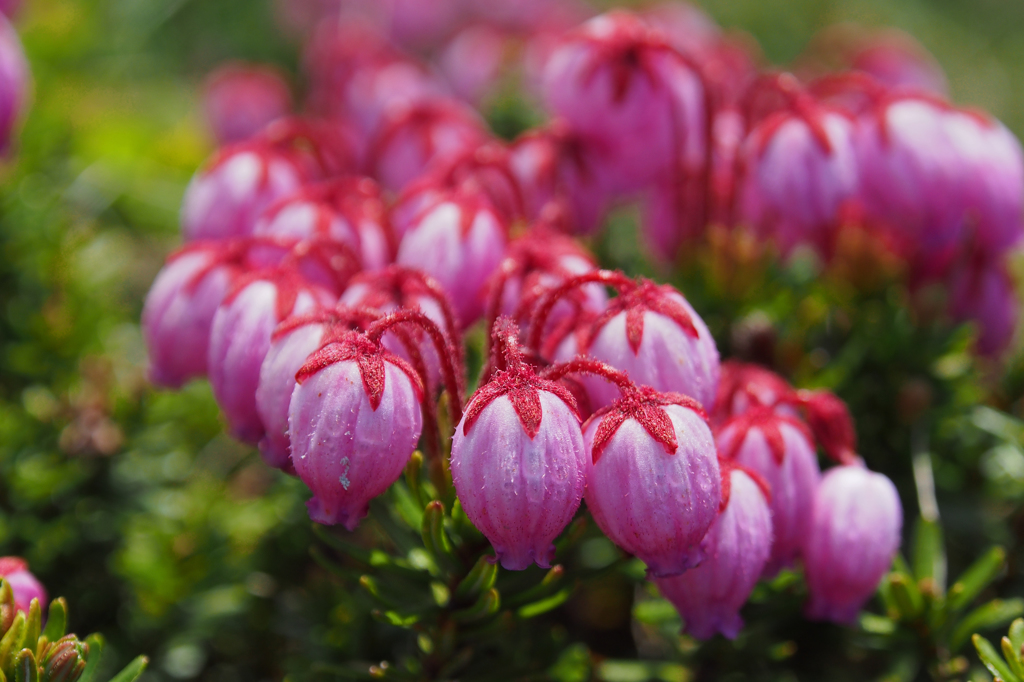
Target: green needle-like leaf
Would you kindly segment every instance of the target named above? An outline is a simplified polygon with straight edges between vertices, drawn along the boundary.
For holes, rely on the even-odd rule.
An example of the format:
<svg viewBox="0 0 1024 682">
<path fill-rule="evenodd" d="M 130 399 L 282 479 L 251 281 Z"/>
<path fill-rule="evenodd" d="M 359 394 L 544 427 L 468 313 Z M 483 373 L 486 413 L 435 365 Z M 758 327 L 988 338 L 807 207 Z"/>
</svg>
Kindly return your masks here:
<svg viewBox="0 0 1024 682">
<path fill-rule="evenodd" d="M 112 682 L 133 682 L 139 678 L 145 670 L 148 665 L 148 659 L 144 656 L 139 656 L 130 663 L 120 672 L 109 681 Z"/>
<path fill-rule="evenodd" d="M 899 612 L 900 619 L 905 621 L 912 620 L 921 615 L 924 605 L 924 601 L 920 591 L 912 578 L 904 573 L 892 573 L 888 575 L 889 590 Z"/>
<path fill-rule="evenodd" d="M 82 676 L 78 682 L 94 682 L 95 678 L 103 653 L 105 642 L 102 636 L 99 633 L 88 636 L 85 641 L 88 646 L 88 654 L 86 658 L 86 666 Z"/>
<path fill-rule="evenodd" d="M 1024 665 L 1021 660 L 1020 649 L 1015 650 L 1009 638 L 1004 636 L 1001 640 L 1000 644 L 1002 650 L 1003 656 L 1011 669 L 1018 678 L 1024 679 Z"/>
<path fill-rule="evenodd" d="M 26 618 L 24 612 L 20 611 L 15 616 L 14 621 L 10 628 L 0 640 L 0 668 L 9 678 L 13 678 L 13 664 L 15 653 L 22 648 L 26 629 Z"/>
<path fill-rule="evenodd" d="M 459 610 L 452 613 L 452 618 L 456 621 L 462 623 L 470 623 L 484 619 L 494 614 L 499 610 L 501 602 L 499 593 L 496 589 L 492 588 L 482 594 L 475 604 L 465 609 Z"/>
<path fill-rule="evenodd" d="M 67 603 L 63 597 L 58 597 L 51 602 L 45 627 L 42 633 L 50 642 L 54 642 L 58 640 L 66 634 L 67 612 Z"/>
<path fill-rule="evenodd" d="M 457 601 L 464 601 L 474 599 L 481 593 L 492 588 L 496 581 L 498 573 L 498 567 L 496 563 L 492 562 L 488 556 L 482 556 L 462 581 L 456 586 L 454 596 Z"/>
<path fill-rule="evenodd" d="M 422 536 L 425 548 L 434 556 L 438 563 L 449 568 L 455 567 L 458 563 L 452 552 L 452 548 L 444 527 L 444 506 L 440 501 L 434 500 L 428 504 L 423 513 Z"/>
<path fill-rule="evenodd" d="M 922 585 L 929 587 L 934 594 L 940 595 L 944 592 L 945 568 L 946 561 L 943 543 L 943 534 L 942 529 L 938 522 L 919 517 L 915 531 L 913 558 L 913 574 Z"/>
<path fill-rule="evenodd" d="M 41 633 L 42 621 L 40 603 L 38 599 L 33 598 L 30 604 L 29 612 L 26 621 L 26 631 L 24 637 L 22 646 L 34 650 L 36 646 Z"/>
<path fill-rule="evenodd" d="M 948 594 L 948 607 L 953 614 L 965 608 L 997 577 L 1004 567 L 1006 554 L 1002 547 L 994 546 L 973 563 L 958 579 L 951 587 Z"/>
<path fill-rule="evenodd" d="M 1022 647 L 1024 647 L 1024 618 L 1019 618 L 1014 620 L 1009 629 L 1009 639 L 1014 649 L 1018 654 L 1018 656 L 1021 655 Z"/>
<path fill-rule="evenodd" d="M 572 587 L 566 587 L 548 598 L 526 605 L 518 609 L 516 613 L 521 619 L 529 619 L 552 610 L 560 606 L 569 599 L 572 593 Z"/>
<path fill-rule="evenodd" d="M 15 682 L 38 682 L 38 667 L 33 652 L 28 648 L 20 650 L 14 660 L 14 678 Z"/>
<path fill-rule="evenodd" d="M 955 653 L 968 641 L 972 634 L 980 630 L 994 628 L 1004 624 L 1024 614 L 1024 599 L 1011 599 L 1009 600 L 994 600 L 981 606 L 967 614 L 954 630 L 950 640 L 950 650 Z"/>
<path fill-rule="evenodd" d="M 988 640 L 975 633 L 972 638 L 972 641 L 982 662 L 989 671 L 1000 678 L 1005 682 L 1021 682 L 998 653 Z"/>
</svg>

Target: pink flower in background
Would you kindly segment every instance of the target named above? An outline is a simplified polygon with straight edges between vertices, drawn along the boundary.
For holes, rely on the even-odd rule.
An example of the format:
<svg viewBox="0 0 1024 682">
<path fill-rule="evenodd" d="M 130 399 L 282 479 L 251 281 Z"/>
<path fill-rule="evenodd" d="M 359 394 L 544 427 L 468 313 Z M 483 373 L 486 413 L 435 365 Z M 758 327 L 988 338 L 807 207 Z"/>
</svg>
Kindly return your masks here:
<svg viewBox="0 0 1024 682">
<path fill-rule="evenodd" d="M 19 36 L 5 16 L 0 16 L 0 153 L 6 153 L 11 146 L 13 138 L 29 104 L 30 84 L 31 74 Z"/>
<path fill-rule="evenodd" d="M 48 606 L 47 593 L 44 587 L 33 574 L 29 571 L 27 562 L 19 557 L 7 556 L 0 558 L 0 577 L 10 585 L 14 595 L 15 607 L 27 615 L 30 610 L 32 600 L 37 599 L 42 610 Z"/>
<path fill-rule="evenodd" d="M 806 606 L 807 617 L 817 620 L 828 620 L 843 624 L 852 623 L 865 602 L 874 594 L 882 578 L 888 570 L 900 545 L 902 521 L 902 509 L 897 491 L 890 480 L 882 474 L 874 473 L 860 465 L 837 466 L 825 473 L 816 493 L 809 532 L 805 539 L 803 554 L 810 599 Z"/>
<path fill-rule="evenodd" d="M 292 98 L 289 86 L 280 72 L 270 66 L 232 62 L 220 67 L 207 77 L 204 96 L 204 102 L 207 119 L 218 143 L 222 145 L 243 141 L 255 135 L 272 122 L 289 114 L 292 108 Z"/>
<path fill-rule="evenodd" d="M 750 595 L 768 560 L 772 545 L 772 514 L 768 504 L 771 495 L 768 486 L 755 475 L 722 461 L 722 509 L 702 543 L 707 555 L 704 562 L 678 576 L 653 579 L 659 590 L 678 610 L 684 621 L 683 631 L 699 639 L 710 639 L 717 631 L 732 640 L 744 626 L 739 611 Z"/>
</svg>

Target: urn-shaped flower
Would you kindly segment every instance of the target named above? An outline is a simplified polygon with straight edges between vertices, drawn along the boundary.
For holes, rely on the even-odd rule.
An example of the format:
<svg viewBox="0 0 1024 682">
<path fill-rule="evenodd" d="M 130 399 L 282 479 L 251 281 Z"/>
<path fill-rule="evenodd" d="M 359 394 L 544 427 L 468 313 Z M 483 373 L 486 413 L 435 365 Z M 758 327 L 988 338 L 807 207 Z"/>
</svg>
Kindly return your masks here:
<svg viewBox="0 0 1024 682">
<path fill-rule="evenodd" d="M 582 499 L 584 487 L 585 450 L 574 400 L 562 384 L 538 378 L 520 357 L 514 343 L 519 329 L 507 318 L 498 321 L 506 364 L 472 398 L 453 438 L 451 465 L 453 481 L 467 516 L 491 542 L 504 569 L 521 570 L 534 563 L 548 568 L 555 552 L 552 542 L 571 520 Z"/>
<path fill-rule="evenodd" d="M 902 523 L 902 510 L 898 494 L 892 482 L 882 474 L 874 473 L 859 464 L 836 467 L 826 472 L 816 493 L 810 529 L 803 550 L 806 576 L 811 598 L 805 609 L 810 618 L 845 623 L 852 622 L 863 605 L 874 593 L 899 548 Z"/>
<path fill-rule="evenodd" d="M 772 525 L 767 486 L 744 470 L 723 462 L 723 508 L 702 542 L 708 555 L 702 564 L 677 576 L 653 579 L 661 593 L 677 608 L 684 621 L 684 631 L 699 639 L 708 639 L 718 632 L 731 639 L 735 638 L 744 623 L 738 612 L 748 598 L 761 574 L 770 554 L 772 543 Z"/>
<path fill-rule="evenodd" d="M 650 576 L 661 577 L 676 575 L 699 564 L 706 557 L 700 543 L 718 514 L 721 497 L 720 471 L 713 438 L 701 408 L 693 399 L 676 394 L 662 394 L 644 387 L 627 392 L 624 397 L 593 415 L 584 426 L 584 440 L 587 446 L 586 503 L 596 523 L 614 543 L 647 563 Z"/>
<path fill-rule="evenodd" d="M 297 375 L 298 387 L 294 389 L 289 406 L 289 426 L 293 465 L 297 474 L 314 493 L 307 505 L 312 521 L 325 524 L 341 524 L 352 531 L 365 515 L 370 500 L 384 492 L 401 474 L 418 442 L 423 424 L 421 406 L 423 390 L 419 377 L 405 362 L 360 334 L 352 332 L 342 340 L 328 345 L 313 354 Z"/>
<path fill-rule="evenodd" d="M 27 562 L 19 557 L 7 556 L 0 558 L 0 577 L 9 584 L 13 592 L 16 608 L 28 614 L 33 599 L 38 599 L 41 608 L 45 608 L 47 604 L 47 594 L 45 588 L 33 574 L 29 571 Z"/>
</svg>

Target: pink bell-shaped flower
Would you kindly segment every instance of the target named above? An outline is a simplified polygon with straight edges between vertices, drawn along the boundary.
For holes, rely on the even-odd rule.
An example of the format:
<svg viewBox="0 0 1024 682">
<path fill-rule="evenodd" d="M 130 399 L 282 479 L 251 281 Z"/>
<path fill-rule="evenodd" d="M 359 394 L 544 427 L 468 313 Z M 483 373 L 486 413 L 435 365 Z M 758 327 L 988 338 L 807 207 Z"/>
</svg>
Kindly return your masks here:
<svg viewBox="0 0 1024 682">
<path fill-rule="evenodd" d="M 485 297 L 485 283 L 504 257 L 507 243 L 507 226 L 489 201 L 481 193 L 462 188 L 438 197 L 429 205 L 424 207 L 403 236 L 398 251 L 397 264 L 421 270 L 436 279 L 448 294 L 460 322 L 465 329 L 484 313 Z"/>
<path fill-rule="evenodd" d="M 587 144 L 581 136 L 573 133 L 565 121 L 556 121 L 546 126 L 526 132 L 516 140 L 512 146 L 510 164 L 522 190 L 526 216 L 532 220 L 539 219 L 550 204 L 555 204 L 566 214 L 569 231 L 574 233 L 590 234 L 598 228 L 611 202 L 611 194 L 597 169 L 608 162 L 599 149 Z"/>
<path fill-rule="evenodd" d="M 363 267 L 368 270 L 379 270 L 393 261 L 396 244 L 387 219 L 387 214 L 380 189 L 371 178 L 351 176 L 307 185 L 271 205 L 263 213 L 255 227 L 254 234 L 299 240 L 308 239 L 316 236 L 344 243 L 358 254 Z"/>
<path fill-rule="evenodd" d="M 9 14 L 5 17 L 0 14 L 0 153 L 5 153 L 9 150 L 14 135 L 29 103 L 30 70 L 18 34 L 8 20 Z"/>
<path fill-rule="evenodd" d="M 710 415 L 712 425 L 716 432 L 730 420 L 758 407 L 779 407 L 779 411 L 787 413 L 786 404 L 794 393 L 793 389 L 785 379 L 773 372 L 756 364 L 727 360 L 721 364 L 721 371 L 717 394 Z"/>
<path fill-rule="evenodd" d="M 237 63 L 229 63 L 212 72 L 205 83 L 204 103 L 208 122 L 218 143 L 224 145 L 243 141 L 255 135 L 272 122 L 289 114 L 292 107 L 292 98 L 288 84 L 277 70 L 268 66 Z"/>
<path fill-rule="evenodd" d="M 262 211 L 275 201 L 295 191 L 306 182 L 324 175 L 344 172 L 352 163 L 351 154 L 342 138 L 327 128 L 296 119 L 285 119 L 274 123 L 255 138 L 223 148 L 193 177 L 186 190 L 181 211 L 181 225 L 185 240 L 218 239 L 251 235 Z M 307 146 L 315 151 L 312 155 L 301 147 L 300 142 L 310 142 Z"/>
<path fill-rule="evenodd" d="M 596 412 L 584 425 L 584 440 L 587 446 L 586 505 L 601 529 L 616 545 L 646 562 L 649 576 L 662 577 L 676 575 L 699 564 L 706 556 L 700 544 L 717 515 L 721 501 L 721 480 L 714 440 L 702 409 L 692 398 L 676 394 L 659 393 L 647 386 L 626 390 L 622 398 Z"/>
<path fill-rule="evenodd" d="M 807 617 L 818 620 L 829 620 L 844 624 L 853 622 L 862 606 L 873 594 L 882 578 L 888 570 L 900 545 L 902 521 L 902 509 L 896 488 L 886 476 L 869 471 L 861 464 L 836 467 L 826 472 L 816 493 L 809 532 L 805 539 L 803 555 L 810 600 L 806 607 Z"/>
<path fill-rule="evenodd" d="M 772 545 L 772 518 L 769 506 L 770 490 L 759 476 L 725 461 L 721 461 L 722 481 L 722 509 L 702 542 L 708 557 L 700 565 L 677 576 L 653 579 L 659 590 L 678 610 L 684 621 L 683 631 L 699 639 L 709 639 L 717 632 L 733 640 L 744 626 L 739 611 L 752 592 L 768 560 Z"/>
<path fill-rule="evenodd" d="M 950 314 L 958 321 L 974 321 L 978 325 L 977 352 L 994 358 L 1002 355 L 1010 346 L 1017 329 L 1020 312 L 1020 304 L 1014 283 L 1004 264 L 983 262 L 955 271 L 949 284 Z"/>
<path fill-rule="evenodd" d="M 402 309 L 419 311 L 432 321 L 449 339 L 456 354 L 455 361 L 458 366 L 462 364 L 462 343 L 460 329 L 447 295 L 439 283 L 430 276 L 419 271 L 395 265 L 375 273 L 364 273 L 353 278 L 339 300 L 339 304 L 355 308 L 370 308 L 386 314 Z M 420 329 L 402 328 L 384 335 L 381 340 L 385 348 L 415 365 L 414 359 L 407 346 L 412 343 L 417 347 L 426 371 L 426 385 L 433 396 L 443 381 L 442 362 L 430 338 Z"/>
<path fill-rule="evenodd" d="M 846 114 L 826 108 L 800 89 L 794 77 L 787 74 L 775 78 L 772 82 L 789 101 L 784 109 L 767 116 L 752 129 L 740 152 L 740 162 L 743 172 L 738 191 L 739 220 L 751 226 L 762 238 L 773 239 L 785 255 L 801 244 L 814 245 L 822 255 L 829 256 L 847 206 L 858 195 L 859 172 L 854 143 L 854 123 Z"/>
<path fill-rule="evenodd" d="M 407 107 L 393 109 L 387 113 L 377 129 L 370 147 L 368 165 L 374 175 L 386 189 L 398 191 L 423 173 L 430 165 L 474 148 L 484 142 L 487 136 L 484 124 L 474 110 L 456 101 L 441 98 L 418 102 Z"/>
<path fill-rule="evenodd" d="M 171 255 L 155 280 L 147 296 L 142 315 L 142 330 L 149 354 L 149 377 L 157 385 L 178 388 L 190 379 L 206 375 L 210 331 L 214 315 L 232 283 L 244 270 L 248 244 L 245 239 L 225 242 L 195 242 Z"/>
<path fill-rule="evenodd" d="M 682 295 L 669 285 L 658 285 L 648 280 L 635 282 L 618 275 L 609 276 L 601 271 L 576 277 L 550 293 L 538 307 L 531 327 L 531 347 L 539 350 L 540 331 L 555 303 L 568 292 L 592 281 L 603 281 L 619 288 L 620 294 L 609 302 L 605 310 L 580 332 L 574 353 L 589 355 L 619 370 L 626 372 L 635 383 L 663 391 L 691 396 L 701 404 L 712 405 L 716 393 L 719 377 L 719 356 L 714 340 L 705 324 Z M 610 404 L 617 396 L 618 389 L 599 377 L 584 377 L 583 381 L 594 408 Z M 570 359 L 560 354 L 568 350 L 564 346 L 556 357 L 557 361 Z"/>
<path fill-rule="evenodd" d="M 665 35 L 633 14 L 617 11 L 598 16 L 567 35 L 549 58 L 544 71 L 543 94 L 548 107 L 591 144 L 604 149 L 609 162 L 600 168 L 614 192 L 633 192 L 672 172 L 698 185 L 704 181 L 709 141 L 709 108 L 706 89 L 698 69 L 670 45 Z"/>
<path fill-rule="evenodd" d="M 296 375 L 314 352 L 343 336 L 345 332 L 362 327 L 381 316 L 373 311 L 351 309 L 340 306 L 335 309 L 319 309 L 286 319 L 274 330 L 268 352 L 261 366 L 256 396 L 256 408 L 266 432 L 259 442 L 260 453 L 267 465 L 294 474 L 290 456 L 290 441 L 288 431 L 288 413 L 291 395 L 296 385 Z"/>
<path fill-rule="evenodd" d="M 773 576 L 781 569 L 791 565 L 799 555 L 810 528 L 815 493 L 821 476 L 811 433 L 807 426 L 792 416 L 783 415 L 767 407 L 753 407 L 726 424 L 717 437 L 718 450 L 724 460 L 729 460 L 756 473 L 764 479 L 771 491 L 770 503 L 774 533 L 770 559 L 764 569 L 765 575 Z"/>
<path fill-rule="evenodd" d="M 574 516 L 584 493 L 585 450 L 574 399 L 562 384 L 539 378 L 525 362 L 518 346 L 518 328 L 509 318 L 499 318 L 494 331 L 497 372 L 472 398 L 453 438 L 451 461 L 452 477 L 462 505 L 471 521 L 491 542 L 504 569 L 522 570 L 534 563 L 548 569 L 554 556 L 553 541 Z"/>
<path fill-rule="evenodd" d="M 461 385 L 455 373 L 450 342 L 424 314 L 404 309 L 376 321 L 362 334 L 354 331 L 314 353 L 296 375 L 298 386 L 293 392 L 288 410 L 293 465 L 299 477 L 312 489 L 313 497 L 307 504 L 311 519 L 322 524 L 343 524 L 352 531 L 367 512 L 368 501 L 385 491 L 401 474 L 419 439 L 424 424 L 422 379 L 407 362 L 383 348 L 379 341 L 387 331 L 405 323 L 423 329 L 435 343 L 443 364 L 453 421 L 462 419 Z"/>
<path fill-rule="evenodd" d="M 293 268 L 283 267 L 251 272 L 237 279 L 214 316 L 209 344 L 208 369 L 213 394 L 224 413 L 233 435 L 242 441 L 255 444 L 264 436 L 265 429 L 256 407 L 256 395 L 262 365 L 270 346 L 273 330 L 286 318 L 312 310 L 316 305 L 329 306 L 336 300 L 327 290 L 308 284 Z"/>
<path fill-rule="evenodd" d="M 47 593 L 44 587 L 34 575 L 29 571 L 27 562 L 19 557 L 7 556 L 0 558 L 0 577 L 10 585 L 14 595 L 15 607 L 27 615 L 30 610 L 32 599 L 38 599 L 41 610 L 48 606 Z"/>
</svg>

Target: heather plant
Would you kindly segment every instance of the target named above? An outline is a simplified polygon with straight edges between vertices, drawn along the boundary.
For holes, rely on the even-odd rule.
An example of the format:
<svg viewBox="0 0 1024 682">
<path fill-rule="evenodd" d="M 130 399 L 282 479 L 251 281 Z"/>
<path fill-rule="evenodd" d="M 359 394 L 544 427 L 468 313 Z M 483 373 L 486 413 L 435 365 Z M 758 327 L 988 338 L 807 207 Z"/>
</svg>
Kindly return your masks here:
<svg viewBox="0 0 1024 682">
<path fill-rule="evenodd" d="M 11 149 L 20 154 L 3 195 L 4 356 L 1 547 L 27 557 L 50 591 L 65 594 L 90 628 L 107 632 L 115 660 L 149 652 L 154 679 L 985 679 L 982 664 L 1007 680 L 1019 655 L 966 652 L 972 633 L 1002 628 L 1021 613 L 1019 506 L 1024 488 L 1014 249 L 1020 232 L 1021 154 L 1013 135 L 993 118 L 950 103 L 934 62 L 912 43 L 866 32 L 845 43 L 825 33 L 787 75 L 766 69 L 752 44 L 684 4 L 609 12 L 577 3 L 295 1 L 257 10 L 225 3 L 113 11 L 112 51 L 142 49 L 175 66 L 161 76 L 101 73 L 129 91 L 159 92 L 142 128 L 61 108 L 60 68 L 89 79 L 68 55 L 105 53 L 56 36 L 55 3 L 28 3 L 24 21 L 30 63 L 38 60 L 37 107 Z M 185 120 L 192 92 L 203 94 L 215 150 Z M 504 42 L 473 75 L 472 28 Z M 828 51 L 859 72 L 835 74 Z M 761 30 L 770 57 L 790 58 Z"/>
</svg>

